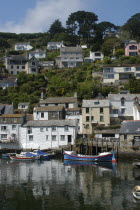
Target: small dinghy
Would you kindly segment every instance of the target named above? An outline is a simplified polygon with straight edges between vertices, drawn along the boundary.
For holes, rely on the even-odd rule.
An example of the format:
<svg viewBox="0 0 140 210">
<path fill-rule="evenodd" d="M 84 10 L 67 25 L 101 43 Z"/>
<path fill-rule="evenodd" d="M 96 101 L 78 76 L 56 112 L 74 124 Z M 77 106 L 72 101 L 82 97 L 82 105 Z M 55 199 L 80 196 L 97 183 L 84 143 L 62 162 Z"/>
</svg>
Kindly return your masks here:
<svg viewBox="0 0 140 210">
<path fill-rule="evenodd" d="M 140 186 L 135 186 L 133 189 L 132 193 L 133 193 L 134 198 L 139 199 L 140 199 Z"/>
</svg>

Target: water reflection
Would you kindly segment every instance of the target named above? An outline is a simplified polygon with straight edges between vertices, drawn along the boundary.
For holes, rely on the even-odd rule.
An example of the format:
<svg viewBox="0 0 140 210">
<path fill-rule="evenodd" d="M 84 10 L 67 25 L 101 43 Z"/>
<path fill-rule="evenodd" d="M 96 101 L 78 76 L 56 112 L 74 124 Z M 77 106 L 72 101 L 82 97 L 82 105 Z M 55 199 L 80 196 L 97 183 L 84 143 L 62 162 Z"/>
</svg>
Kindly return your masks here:
<svg viewBox="0 0 140 210">
<path fill-rule="evenodd" d="M 116 166 L 111 164 L 96 164 L 63 162 L 62 160 L 54 160 L 41 162 L 37 161 L 32 162 L 24 162 L 0 160 L 0 203 L 1 209 L 7 210 L 20 209 L 58 209 L 110 209 L 137 209 L 140 205 L 133 200 L 132 191 L 133 187 L 139 184 L 139 179 L 137 179 L 137 174 L 140 173 L 140 169 L 137 173 L 131 163 L 118 163 Z"/>
</svg>

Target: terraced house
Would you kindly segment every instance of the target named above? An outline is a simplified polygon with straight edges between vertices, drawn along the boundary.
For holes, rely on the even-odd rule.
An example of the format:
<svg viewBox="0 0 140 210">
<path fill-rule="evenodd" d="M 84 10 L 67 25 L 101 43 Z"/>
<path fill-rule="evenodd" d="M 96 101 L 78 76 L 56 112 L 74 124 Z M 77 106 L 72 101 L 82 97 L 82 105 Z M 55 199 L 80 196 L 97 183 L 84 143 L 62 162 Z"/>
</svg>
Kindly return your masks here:
<svg viewBox="0 0 140 210">
<path fill-rule="evenodd" d="M 33 57 L 30 59 L 28 59 L 28 56 L 14 55 L 8 55 L 10 56 L 6 56 L 5 61 L 6 69 L 8 70 L 9 74 L 14 75 L 16 75 L 21 72 L 26 72 L 28 74 L 35 74 L 39 73 L 39 61 L 34 57 Z"/>
</svg>

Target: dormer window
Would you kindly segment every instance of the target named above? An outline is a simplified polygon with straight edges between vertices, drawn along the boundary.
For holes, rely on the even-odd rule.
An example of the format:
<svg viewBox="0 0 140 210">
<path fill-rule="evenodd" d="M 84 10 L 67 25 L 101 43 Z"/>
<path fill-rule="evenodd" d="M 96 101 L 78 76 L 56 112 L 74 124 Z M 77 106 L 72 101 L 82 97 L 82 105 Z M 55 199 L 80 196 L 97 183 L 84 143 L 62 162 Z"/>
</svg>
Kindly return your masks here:
<svg viewBox="0 0 140 210">
<path fill-rule="evenodd" d="M 125 98 L 123 96 L 121 99 L 121 106 L 125 106 Z"/>
</svg>

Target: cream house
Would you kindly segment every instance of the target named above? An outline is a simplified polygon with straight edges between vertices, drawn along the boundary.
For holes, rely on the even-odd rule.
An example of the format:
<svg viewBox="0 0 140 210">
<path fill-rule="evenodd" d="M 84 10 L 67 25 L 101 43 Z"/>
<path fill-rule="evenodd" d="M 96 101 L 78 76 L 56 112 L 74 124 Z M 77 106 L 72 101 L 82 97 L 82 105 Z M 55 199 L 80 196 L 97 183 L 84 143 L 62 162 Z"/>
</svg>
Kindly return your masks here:
<svg viewBox="0 0 140 210">
<path fill-rule="evenodd" d="M 82 105 L 82 117 L 83 129 L 83 134 L 92 134 L 93 130 L 94 130 L 94 126 L 100 125 L 102 126 L 106 126 L 110 125 L 110 111 L 109 100 L 105 99 L 93 99 L 91 100 L 83 100 Z"/>
</svg>

